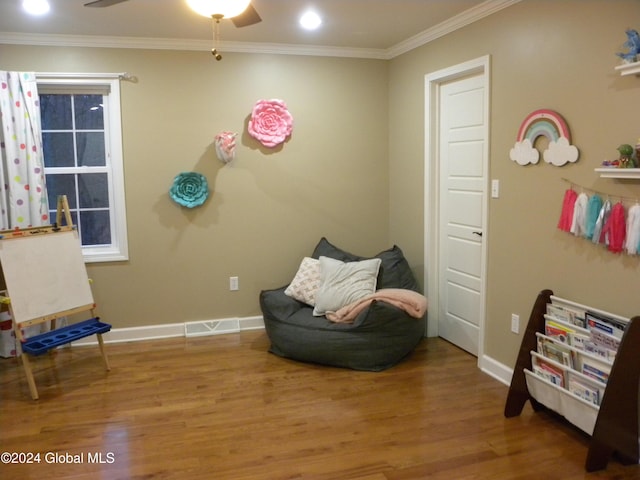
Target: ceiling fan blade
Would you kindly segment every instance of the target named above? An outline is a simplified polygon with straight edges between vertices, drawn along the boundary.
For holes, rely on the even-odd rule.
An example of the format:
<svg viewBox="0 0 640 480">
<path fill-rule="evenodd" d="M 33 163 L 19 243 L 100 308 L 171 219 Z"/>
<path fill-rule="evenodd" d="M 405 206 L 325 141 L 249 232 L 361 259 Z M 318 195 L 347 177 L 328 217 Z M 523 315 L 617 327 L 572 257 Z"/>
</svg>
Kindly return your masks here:
<svg viewBox="0 0 640 480">
<path fill-rule="evenodd" d="M 84 4 L 84 6 L 89 7 L 106 7 L 127 1 L 129 0 L 95 0 L 88 3 Z"/>
<path fill-rule="evenodd" d="M 235 26 L 239 28 L 252 25 L 261 22 L 261 18 L 256 10 L 251 3 L 250 3 L 246 10 L 241 14 L 231 18 L 231 19 Z"/>
</svg>

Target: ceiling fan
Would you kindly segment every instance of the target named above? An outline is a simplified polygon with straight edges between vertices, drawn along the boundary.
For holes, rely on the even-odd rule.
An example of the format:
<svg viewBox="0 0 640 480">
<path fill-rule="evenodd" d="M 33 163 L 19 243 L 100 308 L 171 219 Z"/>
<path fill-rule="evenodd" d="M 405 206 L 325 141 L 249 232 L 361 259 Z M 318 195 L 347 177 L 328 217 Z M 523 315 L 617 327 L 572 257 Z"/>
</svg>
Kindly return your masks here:
<svg viewBox="0 0 640 480">
<path fill-rule="evenodd" d="M 230 18 L 236 27 L 243 27 L 252 25 L 261 22 L 261 17 L 250 2 L 246 8 L 246 9 L 239 14 L 232 16 Z M 108 7 L 120 3 L 122 3 L 129 0 L 94 0 L 83 5 L 89 7 Z M 223 18 L 228 18 L 230 17 L 217 12 L 213 12 L 211 16 L 218 21 Z M 217 4 L 221 3 L 220 0 L 214 1 L 211 3 Z M 208 16 L 208 14 L 199 13 L 203 15 Z"/>
</svg>

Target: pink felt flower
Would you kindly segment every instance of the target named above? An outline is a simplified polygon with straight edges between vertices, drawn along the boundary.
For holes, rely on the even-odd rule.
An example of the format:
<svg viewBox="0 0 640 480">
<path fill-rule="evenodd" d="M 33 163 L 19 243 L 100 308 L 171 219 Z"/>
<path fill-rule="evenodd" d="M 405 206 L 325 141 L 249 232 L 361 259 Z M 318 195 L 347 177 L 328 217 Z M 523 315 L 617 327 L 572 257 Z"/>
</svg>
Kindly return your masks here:
<svg viewBox="0 0 640 480">
<path fill-rule="evenodd" d="M 285 141 L 292 131 L 293 119 L 285 104 L 282 100 L 259 100 L 254 106 L 251 117 L 248 124 L 248 131 L 250 135 L 262 143 L 266 147 L 272 148 Z"/>
</svg>

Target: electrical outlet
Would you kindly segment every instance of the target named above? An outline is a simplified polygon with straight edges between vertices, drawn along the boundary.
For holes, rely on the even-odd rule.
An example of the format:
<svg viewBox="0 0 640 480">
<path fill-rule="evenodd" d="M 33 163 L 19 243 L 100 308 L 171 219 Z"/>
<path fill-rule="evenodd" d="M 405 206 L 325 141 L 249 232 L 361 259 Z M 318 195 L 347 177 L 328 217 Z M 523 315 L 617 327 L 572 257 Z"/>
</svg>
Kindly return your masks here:
<svg viewBox="0 0 640 480">
<path fill-rule="evenodd" d="M 239 290 L 239 278 L 236 276 L 231 276 L 233 277 L 229 277 L 229 288 L 231 291 L 235 291 Z"/>
<path fill-rule="evenodd" d="M 519 315 L 515 314 L 511 314 L 511 329 L 512 333 L 517 334 L 519 334 L 519 324 L 520 318 L 519 320 Z"/>
</svg>

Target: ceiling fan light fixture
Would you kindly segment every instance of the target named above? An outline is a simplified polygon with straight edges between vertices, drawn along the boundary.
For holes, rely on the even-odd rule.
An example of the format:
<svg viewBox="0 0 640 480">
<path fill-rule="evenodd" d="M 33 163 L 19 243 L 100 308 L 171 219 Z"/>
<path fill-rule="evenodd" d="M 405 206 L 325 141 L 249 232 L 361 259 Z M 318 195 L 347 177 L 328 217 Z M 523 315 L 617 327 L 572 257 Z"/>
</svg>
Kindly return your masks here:
<svg viewBox="0 0 640 480">
<path fill-rule="evenodd" d="M 246 10 L 249 5 L 251 0 L 186 0 L 186 2 L 193 11 L 203 16 L 210 18 L 231 18 L 241 14 Z"/>
<path fill-rule="evenodd" d="M 22 5 L 26 12 L 32 15 L 43 15 L 49 12 L 50 6 L 47 0 L 23 0 Z"/>
</svg>

